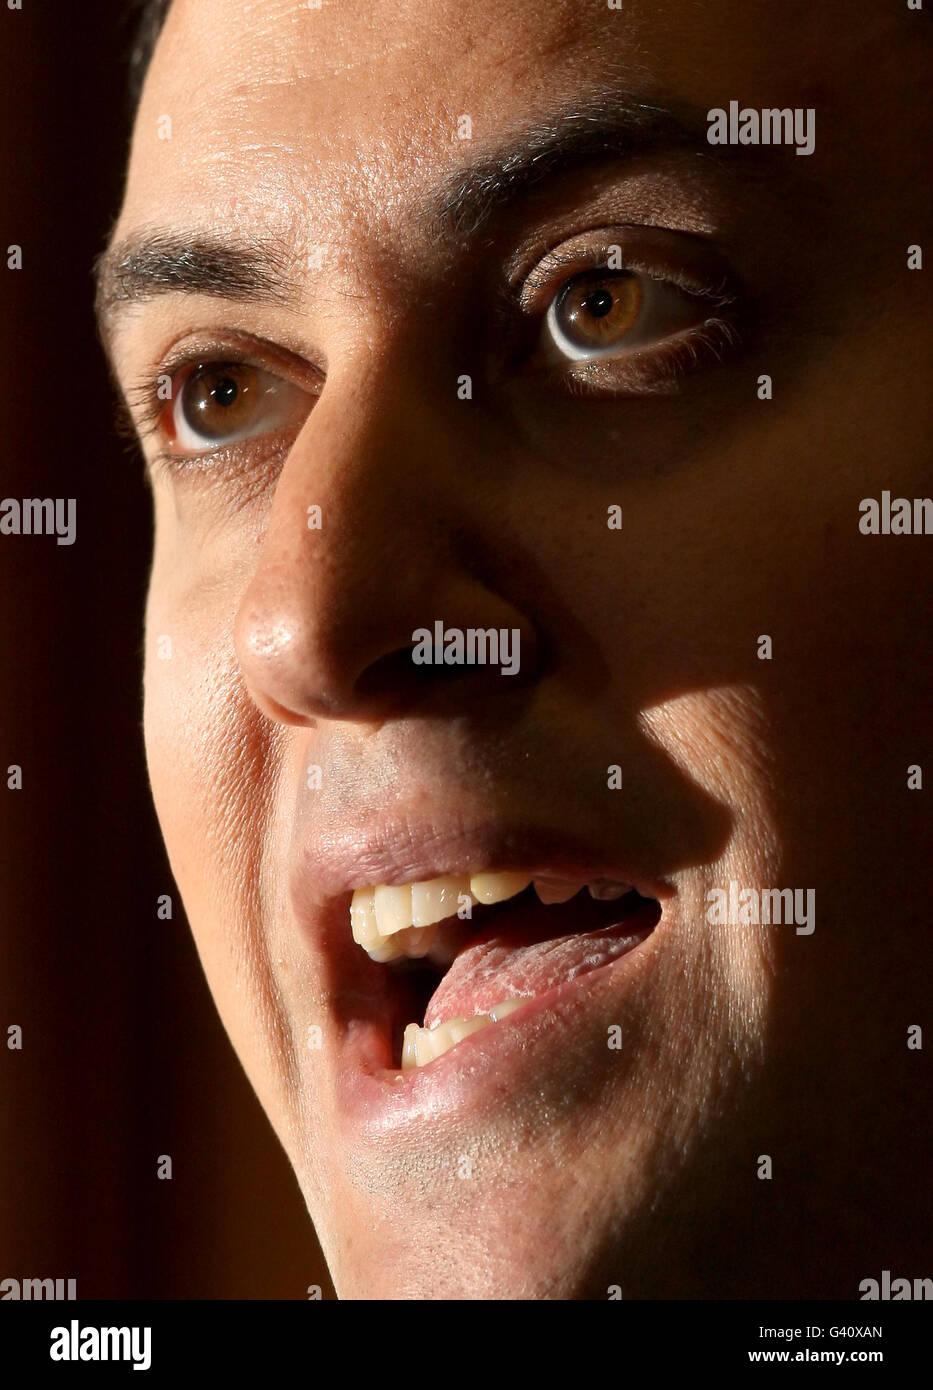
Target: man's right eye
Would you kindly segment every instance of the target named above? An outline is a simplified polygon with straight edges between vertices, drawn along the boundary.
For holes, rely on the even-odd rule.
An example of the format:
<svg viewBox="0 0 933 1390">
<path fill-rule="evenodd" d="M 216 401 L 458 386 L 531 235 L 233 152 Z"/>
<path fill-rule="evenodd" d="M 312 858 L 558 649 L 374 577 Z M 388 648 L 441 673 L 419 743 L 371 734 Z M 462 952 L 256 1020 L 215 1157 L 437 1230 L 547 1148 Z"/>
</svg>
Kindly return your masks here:
<svg viewBox="0 0 933 1390">
<path fill-rule="evenodd" d="M 246 362 L 201 362 L 181 372 L 173 381 L 172 398 L 159 418 L 158 426 L 172 455 L 209 454 L 241 440 L 275 433 L 291 424 L 299 425 L 310 408 L 310 393 L 280 376 Z"/>
</svg>

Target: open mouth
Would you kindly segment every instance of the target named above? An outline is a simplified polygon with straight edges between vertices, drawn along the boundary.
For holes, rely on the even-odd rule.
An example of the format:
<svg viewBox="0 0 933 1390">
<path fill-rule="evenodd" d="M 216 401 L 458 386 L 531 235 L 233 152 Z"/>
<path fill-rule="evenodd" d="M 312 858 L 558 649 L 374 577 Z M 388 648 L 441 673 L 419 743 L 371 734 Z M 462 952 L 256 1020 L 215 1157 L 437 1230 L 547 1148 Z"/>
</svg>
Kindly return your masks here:
<svg viewBox="0 0 933 1390">
<path fill-rule="evenodd" d="M 397 1005 L 392 1040 L 394 1062 L 402 1071 L 428 1066 L 476 1032 L 500 1025 L 533 999 L 630 953 L 653 931 L 661 916 L 660 902 L 637 891 L 631 884 L 604 878 L 588 882 L 512 871 L 447 876 L 417 883 L 359 888 L 353 893 L 350 911 L 353 939 L 392 974 Z"/>
</svg>

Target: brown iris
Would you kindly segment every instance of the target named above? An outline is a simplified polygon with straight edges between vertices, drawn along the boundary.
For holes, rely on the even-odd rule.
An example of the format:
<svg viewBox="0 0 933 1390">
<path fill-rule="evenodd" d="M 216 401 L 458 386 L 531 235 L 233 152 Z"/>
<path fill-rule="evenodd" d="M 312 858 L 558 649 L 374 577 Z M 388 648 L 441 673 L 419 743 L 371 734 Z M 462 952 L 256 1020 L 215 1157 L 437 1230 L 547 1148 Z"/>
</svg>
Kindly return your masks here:
<svg viewBox="0 0 933 1390">
<path fill-rule="evenodd" d="M 182 411 L 186 422 L 193 431 L 207 439 L 214 440 L 225 438 L 248 429 L 262 394 L 256 369 L 241 363 L 217 363 L 198 366 L 188 377 L 182 389 Z"/>
<path fill-rule="evenodd" d="M 643 293 L 639 278 L 632 273 L 599 271 L 577 277 L 568 283 L 555 306 L 556 323 L 574 346 L 588 350 L 598 350 L 616 345 L 632 330 L 641 312 Z"/>
</svg>

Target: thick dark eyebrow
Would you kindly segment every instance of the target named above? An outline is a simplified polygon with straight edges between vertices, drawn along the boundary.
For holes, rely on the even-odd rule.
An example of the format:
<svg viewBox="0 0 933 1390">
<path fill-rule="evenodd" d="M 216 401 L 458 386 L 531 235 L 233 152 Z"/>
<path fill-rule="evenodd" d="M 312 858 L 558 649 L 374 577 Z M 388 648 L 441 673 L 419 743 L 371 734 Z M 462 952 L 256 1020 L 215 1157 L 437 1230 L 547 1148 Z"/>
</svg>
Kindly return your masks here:
<svg viewBox="0 0 933 1390">
<path fill-rule="evenodd" d="M 477 236 L 496 213 L 518 201 L 536 185 L 587 165 L 643 155 L 651 151 L 691 148 L 712 155 L 706 140 L 706 112 L 679 112 L 646 103 L 629 103 L 611 90 L 597 90 L 549 119 L 526 126 L 519 134 L 504 138 L 500 147 L 443 179 L 421 211 L 421 219 L 445 238 Z M 96 313 L 104 343 L 118 308 L 171 292 L 186 292 L 238 300 L 299 306 L 301 289 L 288 278 L 294 252 L 270 240 L 241 242 L 212 234 L 143 228 L 105 250 L 96 263 Z"/>
<path fill-rule="evenodd" d="M 187 292 L 234 300 L 297 306 L 301 292 L 288 275 L 292 257 L 272 243 L 240 243 L 235 239 L 207 234 L 143 228 L 104 250 L 93 268 L 96 280 L 95 308 L 99 329 L 105 344 L 118 307 L 146 301 L 164 293 Z"/>
<path fill-rule="evenodd" d="M 445 233 L 476 236 L 499 210 L 520 200 L 536 185 L 582 168 L 615 159 L 630 159 L 650 152 L 691 148 L 712 157 L 714 152 L 707 143 L 707 113 L 691 109 L 678 111 L 645 103 L 627 103 L 611 90 L 595 93 L 547 121 L 527 127 L 521 135 L 487 157 L 445 179 L 432 200 L 431 213 Z"/>
</svg>

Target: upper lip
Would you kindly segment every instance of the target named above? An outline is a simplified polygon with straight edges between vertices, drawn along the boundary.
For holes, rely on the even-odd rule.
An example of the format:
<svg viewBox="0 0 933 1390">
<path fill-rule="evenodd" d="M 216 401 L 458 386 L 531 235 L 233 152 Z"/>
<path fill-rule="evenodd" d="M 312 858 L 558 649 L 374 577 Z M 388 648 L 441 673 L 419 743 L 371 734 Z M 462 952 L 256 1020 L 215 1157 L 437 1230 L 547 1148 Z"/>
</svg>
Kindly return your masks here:
<svg viewBox="0 0 933 1390">
<path fill-rule="evenodd" d="M 321 910 L 357 889 L 381 884 L 398 885 L 429 880 L 441 876 L 512 870 L 527 872 L 530 877 L 559 877 L 584 883 L 603 878 L 629 884 L 645 897 L 668 898 L 674 890 L 665 879 L 628 860 L 625 853 L 611 852 L 583 841 L 563 828 L 523 825 L 491 820 L 475 824 L 398 816 L 393 819 L 380 819 L 353 829 L 344 829 L 297 843 L 294 848 L 291 879 L 293 895 L 301 907 Z"/>
<path fill-rule="evenodd" d="M 520 868 L 530 875 L 562 876 L 581 883 L 600 878 L 631 883 L 644 897 L 671 898 L 676 890 L 659 875 L 604 843 L 610 827 L 603 826 L 603 844 L 563 828 L 491 817 L 471 821 L 464 815 L 430 813 L 423 798 L 417 815 L 374 813 L 350 825 L 317 819 L 321 809 L 315 806 L 311 820 L 299 815 L 289 857 L 289 892 L 293 917 L 317 959 L 327 1005 L 341 1042 L 337 1055 L 343 1105 L 350 1112 L 371 1116 L 379 1127 L 406 1113 L 407 1095 L 423 1095 L 429 1068 L 419 1069 L 404 1089 L 393 1088 L 388 1096 L 380 1089 L 383 1071 L 397 1078 L 401 1030 L 424 1004 L 414 997 L 414 979 L 375 961 L 353 940 L 349 913 L 350 897 L 354 889 L 379 884 L 407 884 L 446 875 Z"/>
</svg>

